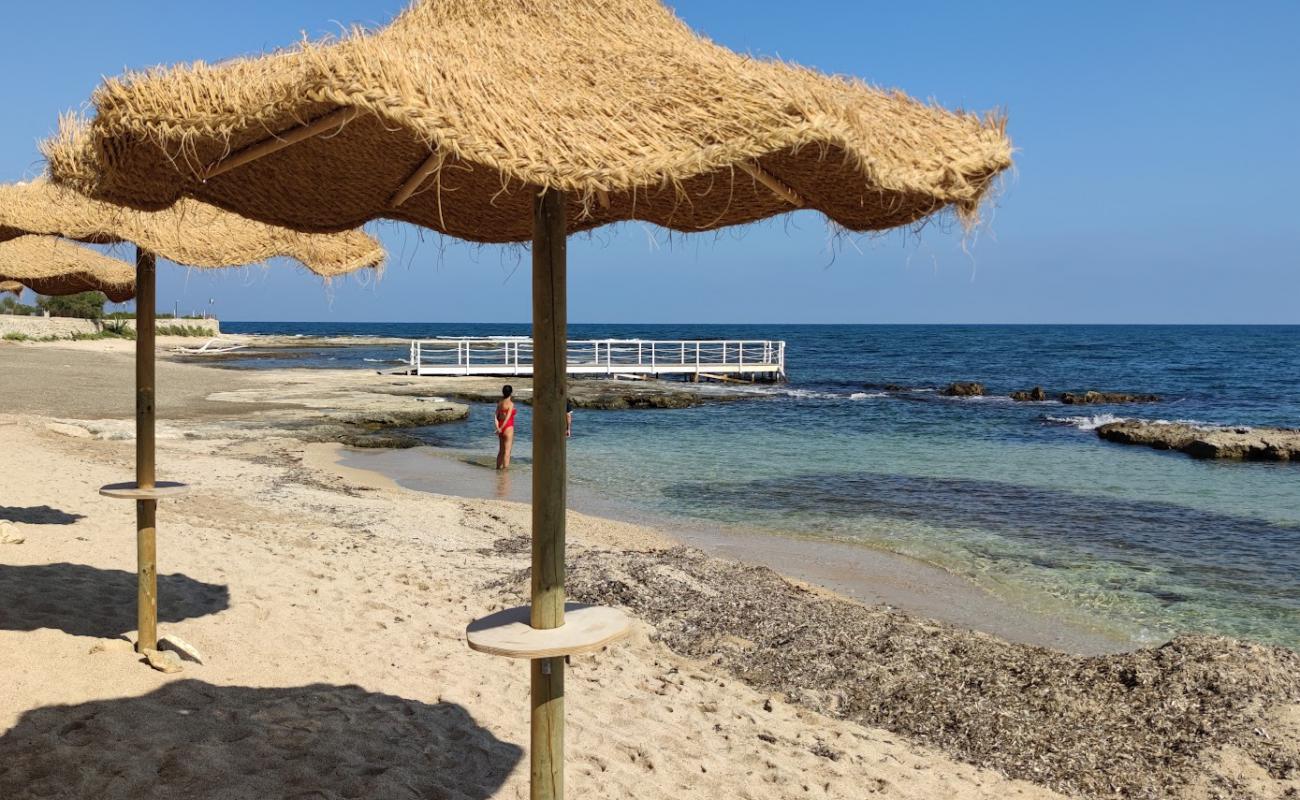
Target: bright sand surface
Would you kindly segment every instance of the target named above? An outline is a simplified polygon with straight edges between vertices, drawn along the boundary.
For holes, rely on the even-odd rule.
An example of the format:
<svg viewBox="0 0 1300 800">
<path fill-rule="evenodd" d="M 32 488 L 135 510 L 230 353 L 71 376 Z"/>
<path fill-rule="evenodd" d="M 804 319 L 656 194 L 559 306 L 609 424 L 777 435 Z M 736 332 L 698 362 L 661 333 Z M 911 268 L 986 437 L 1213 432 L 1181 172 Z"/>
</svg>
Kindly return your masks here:
<svg viewBox="0 0 1300 800">
<path fill-rule="evenodd" d="M 159 506 L 160 627 L 198 649 L 204 661 L 173 675 L 152 671 L 133 653 L 135 562 L 133 504 L 98 496 L 97 487 L 133 477 L 129 347 L 91 341 L 70 346 L 0 345 L 0 469 L 5 474 L 0 525 L 0 797 L 266 797 L 527 797 L 528 681 L 526 665 L 469 651 L 464 642 L 466 623 L 503 607 L 528 564 L 528 551 L 512 545 L 528 534 L 528 507 L 512 501 L 451 497 L 410 490 L 365 470 L 338 465 L 339 447 L 286 436 L 286 406 L 265 394 L 276 381 L 300 386 L 321 376 L 239 372 L 160 362 L 159 478 L 193 483 L 192 493 Z M 601 652 L 574 658 L 567 684 L 567 776 L 570 797 L 777 798 L 801 797 L 1014 798 L 1060 797 L 1050 789 L 980 768 L 903 735 L 829 716 L 751 687 L 717 662 L 686 658 L 667 648 L 653 624 L 637 618 L 630 638 Z M 671 543 L 655 530 L 573 512 L 569 524 L 570 557 L 660 548 Z M 1239 796 L 1282 797 L 1297 784 L 1272 778 L 1257 760 L 1225 747 L 1212 772 L 1259 791 Z M 1272 732 L 1287 759 L 1300 729 L 1300 716 L 1284 710 Z M 1199 779 L 1183 797 L 1218 797 Z M 291 404 L 298 414 L 317 413 L 324 400 Z M 978 636 L 961 647 L 1002 647 Z M 329 403 L 354 402 L 345 391 Z"/>
<path fill-rule="evenodd" d="M 129 381 L 129 361 L 80 344 L 72 349 L 27 346 L 23 388 L 8 380 L 2 390 L 0 415 L 0 466 L 5 476 L 0 516 L 0 704 L 0 797 L 527 797 L 528 679 L 525 664 L 473 653 L 463 643 L 466 622 L 500 608 L 496 593 L 482 587 L 527 566 L 527 554 L 494 553 L 493 541 L 526 530 L 527 508 L 514 503 L 435 497 L 334 467 L 332 449 L 284 439 L 190 439 L 166 431 L 159 437 L 159 476 L 193 483 L 193 493 L 159 507 L 160 627 L 197 647 L 205 661 L 168 676 L 142 665 L 127 641 L 135 627 L 134 507 L 96 494 L 99 486 L 133 476 L 133 442 L 91 437 L 75 426 L 51 425 L 23 397 L 81 406 L 95 419 L 114 401 L 130 416 L 129 395 L 106 371 L 107 387 L 64 364 L 78 352 L 90 351 Z M 896 735 L 829 718 L 760 693 L 708 665 L 675 656 L 639 621 L 630 639 L 598 654 L 574 658 L 567 689 L 569 797 L 916 797 L 1054 797 L 1047 789 L 967 765 Z M 569 525 L 572 550 L 659 544 L 650 530 L 574 514 Z M 240 384 L 248 375 L 160 364 L 163 398 L 211 389 L 179 378 Z M 13 348 L 0 351 L 0 366 L 18 363 Z M 834 748 L 836 760 L 818 754 L 819 745 Z"/>
</svg>

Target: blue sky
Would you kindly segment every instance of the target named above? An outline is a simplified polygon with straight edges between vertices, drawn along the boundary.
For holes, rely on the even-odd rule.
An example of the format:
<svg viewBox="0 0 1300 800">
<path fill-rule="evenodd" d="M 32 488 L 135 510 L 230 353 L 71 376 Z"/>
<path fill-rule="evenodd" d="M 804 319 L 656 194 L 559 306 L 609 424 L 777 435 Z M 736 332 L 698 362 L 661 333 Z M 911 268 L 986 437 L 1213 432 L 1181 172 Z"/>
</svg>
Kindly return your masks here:
<svg viewBox="0 0 1300 800">
<path fill-rule="evenodd" d="M 734 49 L 858 76 L 954 107 L 1006 110 L 1018 165 L 976 239 L 964 241 L 959 229 L 831 243 L 820 214 L 804 211 L 758 226 L 669 240 L 664 231 L 637 223 L 610 228 L 570 244 L 570 319 L 575 322 L 1045 322 L 1300 323 L 1300 221 L 1293 187 L 1300 186 L 1300 61 L 1300 3 L 1099 2 L 1090 4 L 929 2 L 897 3 L 682 0 L 672 5 L 693 28 Z M 5 115 L 0 124 L 0 180 L 18 180 L 42 169 L 36 142 L 52 131 L 59 112 L 80 107 L 102 76 L 153 64 L 254 53 L 337 30 L 338 23 L 384 23 L 405 4 L 399 0 L 231 0 L 220 3 L 147 0 L 84 2 L 10 3 L 0 57 Z M 529 319 L 528 254 L 518 248 L 471 247 L 402 225 L 381 224 L 373 228 L 391 249 L 391 262 L 379 284 L 347 280 L 328 286 L 287 266 L 207 273 L 168 267 L 160 271 L 160 307 L 211 308 L 222 318 L 247 320 L 520 321 Z"/>
</svg>

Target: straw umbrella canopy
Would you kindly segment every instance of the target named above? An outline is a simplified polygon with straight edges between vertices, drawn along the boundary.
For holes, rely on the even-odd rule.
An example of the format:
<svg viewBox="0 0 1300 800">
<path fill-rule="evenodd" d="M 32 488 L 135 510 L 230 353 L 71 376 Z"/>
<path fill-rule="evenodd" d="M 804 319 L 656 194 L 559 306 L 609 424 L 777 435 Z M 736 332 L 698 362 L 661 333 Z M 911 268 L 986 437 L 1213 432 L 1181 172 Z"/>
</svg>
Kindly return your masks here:
<svg viewBox="0 0 1300 800">
<path fill-rule="evenodd" d="M 186 199 L 159 212 L 146 212 L 93 200 L 43 178 L 29 182 L 0 186 L 0 249 L 6 239 L 17 237 L 11 244 L 54 236 L 100 244 L 132 243 L 136 244 L 136 270 L 118 262 L 126 272 L 130 287 L 127 293 L 105 290 L 113 300 L 129 299 L 138 290 L 136 329 L 137 481 L 104 487 L 100 493 L 137 502 L 138 600 L 138 649 L 146 653 L 157 649 L 156 536 L 156 500 L 184 492 L 182 484 L 156 481 L 155 458 L 155 409 L 156 255 L 185 266 L 207 268 L 242 266 L 278 257 L 294 258 L 312 272 L 327 279 L 362 269 L 380 267 L 386 254 L 379 242 L 360 231 L 313 235 L 257 222 L 195 200 Z M 66 119 L 60 136 L 72 147 L 84 141 L 85 130 Z"/>
<path fill-rule="evenodd" d="M 26 286 L 39 294 L 51 296 L 68 295 L 91 291 L 101 292 L 114 302 L 125 302 L 135 296 L 135 270 L 128 264 L 92 249 L 64 241 L 56 237 L 31 235 L 0 242 L 0 291 L 11 291 L 17 294 Z"/>
<path fill-rule="evenodd" d="M 222 268 L 261 263 L 276 257 L 292 258 L 320 277 L 331 278 L 365 268 L 378 268 L 386 257 L 381 243 L 359 230 L 327 235 L 313 235 L 257 222 L 195 200 L 185 199 L 159 212 L 145 212 L 91 199 L 42 177 L 32 181 L 0 185 L 0 241 L 28 234 L 57 236 L 89 243 L 105 244 L 130 243 L 182 266 L 202 268 Z"/>
<path fill-rule="evenodd" d="M 268 222 L 314 231 L 349 229 L 376 217 L 393 217 L 475 242 L 528 241 L 532 198 L 542 187 L 565 191 L 569 232 L 635 218 L 683 231 L 709 230 L 811 206 L 851 231 L 872 231 L 908 224 L 948 207 L 971 219 L 995 175 L 1010 166 L 1012 149 L 1000 117 L 953 113 L 855 80 L 827 77 L 807 69 L 738 55 L 697 36 L 657 0 L 422 0 L 376 34 L 357 31 L 337 43 L 309 44 L 269 56 L 151 71 L 109 80 L 94 93 L 93 159 L 55 140 L 46 154 L 57 177 L 102 198 L 143 208 L 161 208 L 188 194 Z"/>
<path fill-rule="evenodd" d="M 564 599 L 566 235 L 608 223 L 637 218 L 680 231 L 706 231 L 810 207 L 850 231 L 874 231 L 912 224 L 949 209 L 970 225 L 998 173 L 1010 167 L 1012 150 L 1001 116 L 955 113 L 853 80 L 829 77 L 804 68 L 741 56 L 698 37 L 657 0 L 419 0 L 386 28 L 259 57 L 154 70 L 109 80 L 96 91 L 88 146 L 71 147 L 57 137 L 45 149 L 54 178 L 102 199 L 146 209 L 163 208 L 188 195 L 263 221 L 307 231 L 336 231 L 382 217 L 404 220 L 476 243 L 532 241 L 534 366 L 533 564 L 531 606 L 470 624 L 470 647 L 532 660 L 532 797 L 563 796 L 563 656 L 602 645 L 621 632 L 618 616 L 585 608 L 567 617 Z"/>
</svg>

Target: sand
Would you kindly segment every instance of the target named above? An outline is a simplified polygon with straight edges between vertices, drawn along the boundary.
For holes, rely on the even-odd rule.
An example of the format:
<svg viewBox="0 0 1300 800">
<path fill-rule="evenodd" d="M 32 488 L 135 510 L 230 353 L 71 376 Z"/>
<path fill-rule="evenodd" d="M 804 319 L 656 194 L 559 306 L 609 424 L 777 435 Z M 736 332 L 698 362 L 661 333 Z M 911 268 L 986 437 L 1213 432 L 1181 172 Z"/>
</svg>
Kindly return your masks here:
<svg viewBox="0 0 1300 800">
<path fill-rule="evenodd" d="M 471 652 L 464 644 L 464 624 L 511 602 L 526 564 L 526 507 L 507 501 L 455 498 L 404 489 L 373 473 L 337 466 L 337 445 L 308 443 L 278 427 L 250 437 L 248 418 L 302 408 L 266 400 L 212 400 L 215 393 L 264 388 L 264 375 L 161 364 L 162 409 L 178 408 L 158 451 L 159 477 L 194 483 L 193 493 L 159 509 L 160 628 L 196 646 L 204 659 L 171 676 L 144 667 L 130 645 L 134 624 L 134 510 L 132 504 L 99 497 L 97 487 L 132 475 L 133 442 L 95 432 L 104 421 L 130 419 L 130 402 L 105 350 L 0 345 L 0 468 L 5 474 L 0 520 L 0 798 L 527 797 L 527 666 Z M 1038 783 L 1010 778 L 943 743 L 864 724 L 739 673 L 733 664 L 681 644 L 681 618 L 662 595 L 637 616 L 630 640 L 573 661 L 567 694 L 569 796 L 660 798 L 1046 798 L 1063 796 Z M 1235 740 L 1216 748 L 1209 765 L 1181 784 L 1178 797 L 1281 796 L 1299 790 L 1286 762 L 1295 753 L 1300 720 L 1291 705 L 1272 703 L 1266 732 L 1280 755 L 1271 761 Z M 655 571 L 673 543 L 659 531 L 573 513 L 569 547 L 576 565 L 609 559 Z M 94 374 L 64 366 L 80 353 L 104 365 Z M 193 398 L 196 411 L 176 407 L 182 397 Z M 129 358 L 116 366 L 130 379 Z"/>
<path fill-rule="evenodd" d="M 1071 623 L 1009 603 L 965 578 L 918 560 L 852 543 L 789 538 L 728 526 L 647 517 L 643 510 L 628 508 L 572 485 L 567 496 L 571 508 L 596 516 L 643 523 L 672 533 L 665 543 L 686 543 L 718 556 L 779 569 L 787 577 L 815 584 L 866 604 L 883 604 L 929 618 L 941 619 L 963 628 L 978 629 L 1015 642 L 1047 646 L 1082 654 L 1112 653 L 1131 648 L 1135 643 L 1119 634 Z M 428 447 L 406 450 L 341 450 L 337 466 L 354 467 L 359 473 L 378 472 L 404 487 L 463 497 L 506 499 L 526 503 L 531 496 L 530 466 L 519 462 L 513 471 L 493 475 L 483 467 L 491 465 L 490 454 L 474 465 L 465 463 L 462 451 L 447 452 Z"/>
</svg>

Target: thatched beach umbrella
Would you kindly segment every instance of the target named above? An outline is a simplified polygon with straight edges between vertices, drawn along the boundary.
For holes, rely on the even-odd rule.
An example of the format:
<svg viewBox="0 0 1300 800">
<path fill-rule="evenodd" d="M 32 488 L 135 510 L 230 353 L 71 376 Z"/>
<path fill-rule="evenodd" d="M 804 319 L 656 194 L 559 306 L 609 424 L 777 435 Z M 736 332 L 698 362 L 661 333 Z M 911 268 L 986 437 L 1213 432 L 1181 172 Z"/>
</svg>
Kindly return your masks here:
<svg viewBox="0 0 1300 800">
<path fill-rule="evenodd" d="M 622 630 L 620 617 L 597 609 L 564 616 L 566 234 L 621 220 L 642 219 L 684 232 L 709 230 L 814 207 L 843 228 L 869 232 L 914 223 L 948 208 L 970 223 L 996 175 L 1011 164 L 1011 146 L 1000 117 L 953 113 L 863 84 L 776 62 L 743 57 L 698 37 L 656 0 L 421 0 L 385 29 L 261 57 L 151 71 L 108 81 L 95 95 L 92 158 L 51 143 L 46 153 L 55 178 L 96 196 L 143 208 L 161 208 L 187 195 L 269 222 L 310 231 L 342 230 L 378 217 L 397 218 L 478 243 L 532 240 L 535 361 L 532 605 L 470 625 L 470 646 L 532 660 L 532 791 L 535 798 L 559 797 L 563 781 L 563 656 L 601 645 Z"/>
<path fill-rule="evenodd" d="M 137 502 L 138 600 L 138 649 L 143 652 L 157 649 L 156 538 L 156 505 L 160 498 L 184 493 L 184 484 L 156 481 L 155 456 L 155 391 L 156 255 L 184 266 L 207 268 L 243 266 L 276 257 L 294 258 L 320 277 L 331 278 L 364 268 L 378 268 L 386 256 L 379 242 L 359 231 L 331 234 L 307 234 L 253 221 L 195 200 L 185 200 L 159 212 L 145 212 L 91 199 L 43 179 L 0 187 L 0 248 L 34 239 L 53 241 L 50 235 L 100 244 L 132 243 L 136 244 L 136 270 L 126 267 L 132 294 L 138 289 L 136 329 L 136 405 L 137 439 L 136 482 L 103 486 L 101 494 Z M 70 152 L 86 146 L 84 130 L 68 119 L 59 136 Z M 115 302 L 130 298 L 105 290 Z"/>
<path fill-rule="evenodd" d="M 17 294 L 25 287 L 41 295 L 60 296 L 92 291 L 101 292 L 114 302 L 126 302 L 135 296 L 135 272 L 130 265 L 92 249 L 64 241 L 56 237 L 28 235 L 0 242 L 0 291 L 11 291 Z"/>
<path fill-rule="evenodd" d="M 0 185 L 0 241 L 27 234 L 51 235 L 96 244 L 129 243 L 185 267 L 220 268 L 258 264 L 279 256 L 295 259 L 316 275 L 328 278 L 382 265 L 386 254 L 380 243 L 358 229 L 331 235 L 312 235 L 255 221 L 196 200 L 184 199 L 159 212 L 146 212 L 91 199 L 42 177 L 31 181 Z M 66 123 L 61 130 L 69 148 L 84 148 L 89 141 L 67 134 L 71 131 L 85 131 L 74 123 Z"/>
</svg>

